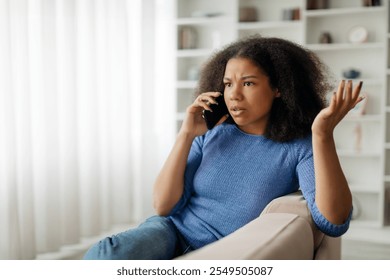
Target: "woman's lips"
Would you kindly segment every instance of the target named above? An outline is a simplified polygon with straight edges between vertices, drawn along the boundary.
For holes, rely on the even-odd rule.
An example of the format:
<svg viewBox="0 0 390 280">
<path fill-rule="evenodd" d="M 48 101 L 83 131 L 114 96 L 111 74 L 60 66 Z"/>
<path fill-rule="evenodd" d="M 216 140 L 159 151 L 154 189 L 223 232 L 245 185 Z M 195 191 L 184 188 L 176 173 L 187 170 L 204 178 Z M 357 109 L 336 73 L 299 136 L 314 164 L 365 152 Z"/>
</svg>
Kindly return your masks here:
<svg viewBox="0 0 390 280">
<path fill-rule="evenodd" d="M 232 106 L 231 105 L 230 110 L 231 115 L 236 116 L 238 116 L 242 114 L 243 112 L 244 114 L 245 109 L 241 107 L 236 106 Z"/>
</svg>

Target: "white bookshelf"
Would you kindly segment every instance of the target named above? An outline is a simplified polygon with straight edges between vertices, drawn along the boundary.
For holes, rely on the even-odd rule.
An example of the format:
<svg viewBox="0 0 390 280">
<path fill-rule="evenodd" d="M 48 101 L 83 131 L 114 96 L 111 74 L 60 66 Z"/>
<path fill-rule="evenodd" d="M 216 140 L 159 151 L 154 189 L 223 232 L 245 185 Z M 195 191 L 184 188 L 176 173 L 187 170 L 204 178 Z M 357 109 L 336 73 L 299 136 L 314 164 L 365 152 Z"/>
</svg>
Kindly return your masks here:
<svg viewBox="0 0 390 280">
<path fill-rule="evenodd" d="M 177 8 L 175 26 L 177 30 L 179 47 L 179 32 L 184 28 L 195 30 L 197 38 L 196 47 L 189 49 L 176 49 L 176 82 L 175 91 L 177 103 L 176 123 L 178 128 L 184 117 L 185 108 L 192 102 L 197 83 L 193 72 L 218 48 L 236 39 L 257 33 L 267 36 L 281 37 L 299 43 L 312 50 L 328 65 L 334 76 L 335 81 L 342 80 L 343 71 L 353 68 L 361 72 L 359 79 L 353 79 L 354 84 L 363 79 L 363 93 L 367 95 L 367 105 L 365 114 L 360 116 L 348 115 L 335 131 L 336 145 L 342 166 L 353 193 L 355 207 L 360 214 L 353 220 L 351 227 L 377 228 L 384 227 L 390 218 L 390 65 L 389 0 L 381 0 L 381 6 L 373 7 L 363 7 L 361 0 L 328 0 L 329 7 L 325 9 L 307 10 L 306 0 L 219 0 L 212 1 L 199 0 L 174 0 Z M 350 43 L 347 34 L 354 26 L 363 26 L 368 32 L 367 42 L 362 43 Z M 254 7 L 257 11 L 258 20 L 249 22 L 239 22 L 239 8 Z M 284 20 L 282 11 L 299 8 L 301 18 L 293 20 Z M 321 44 L 319 38 L 323 32 L 330 32 L 332 39 L 332 44 Z M 357 128 L 362 136 L 357 148 Z"/>
</svg>

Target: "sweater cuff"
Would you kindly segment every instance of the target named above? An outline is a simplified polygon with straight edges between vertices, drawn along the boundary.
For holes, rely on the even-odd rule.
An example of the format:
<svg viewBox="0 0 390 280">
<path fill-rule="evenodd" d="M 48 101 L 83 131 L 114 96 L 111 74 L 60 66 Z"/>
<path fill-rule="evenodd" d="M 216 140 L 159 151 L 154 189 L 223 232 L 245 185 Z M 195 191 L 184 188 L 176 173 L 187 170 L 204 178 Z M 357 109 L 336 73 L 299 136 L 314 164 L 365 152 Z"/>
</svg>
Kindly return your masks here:
<svg viewBox="0 0 390 280">
<path fill-rule="evenodd" d="M 313 219 L 317 227 L 325 234 L 332 237 L 338 237 L 342 235 L 347 232 L 352 216 L 353 209 L 351 209 L 351 210 L 346 221 L 342 224 L 334 224 L 325 218 L 319 210 L 315 202 L 314 202 L 312 206 L 312 213 Z"/>
</svg>

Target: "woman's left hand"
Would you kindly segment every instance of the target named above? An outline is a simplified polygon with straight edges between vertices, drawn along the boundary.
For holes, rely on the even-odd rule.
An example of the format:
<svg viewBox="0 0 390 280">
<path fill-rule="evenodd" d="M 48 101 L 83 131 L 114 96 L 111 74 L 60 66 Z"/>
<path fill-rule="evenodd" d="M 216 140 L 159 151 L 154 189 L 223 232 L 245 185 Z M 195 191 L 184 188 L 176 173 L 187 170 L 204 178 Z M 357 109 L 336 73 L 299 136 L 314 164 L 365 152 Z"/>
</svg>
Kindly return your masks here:
<svg viewBox="0 0 390 280">
<path fill-rule="evenodd" d="M 334 129 L 337 125 L 347 114 L 351 109 L 355 107 L 358 103 L 364 99 L 364 96 L 360 96 L 360 92 L 362 87 L 362 81 L 354 88 L 351 80 L 348 81 L 342 80 L 339 85 L 337 92 L 334 92 L 330 102 L 329 106 L 320 111 L 314 121 L 312 125 L 312 132 L 316 135 L 322 137 L 332 137 Z"/>
</svg>

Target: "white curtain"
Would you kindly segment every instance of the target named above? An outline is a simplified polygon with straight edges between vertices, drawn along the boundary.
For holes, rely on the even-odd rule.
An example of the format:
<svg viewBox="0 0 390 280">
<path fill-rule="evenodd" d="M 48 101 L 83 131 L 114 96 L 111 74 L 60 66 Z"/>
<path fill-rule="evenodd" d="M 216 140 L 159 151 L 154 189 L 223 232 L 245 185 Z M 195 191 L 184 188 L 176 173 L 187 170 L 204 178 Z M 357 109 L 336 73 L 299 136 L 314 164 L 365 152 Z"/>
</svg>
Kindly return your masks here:
<svg viewBox="0 0 390 280">
<path fill-rule="evenodd" d="M 82 237 L 95 236 L 117 224 L 129 224 L 151 214 L 151 184 L 172 139 L 160 136 L 168 131 L 172 135 L 172 118 L 162 121 L 156 115 L 162 106 L 171 109 L 172 98 L 160 98 L 158 87 L 152 86 L 157 73 L 154 66 L 164 63 L 153 58 L 158 55 L 153 47 L 158 41 L 153 34 L 155 26 L 149 22 L 155 15 L 146 12 L 155 7 L 154 1 L 128 0 L 0 0 L 0 259 L 33 259 L 41 253 L 58 251 L 63 245 L 79 243 Z M 150 83 L 149 89 L 144 83 Z"/>
</svg>

